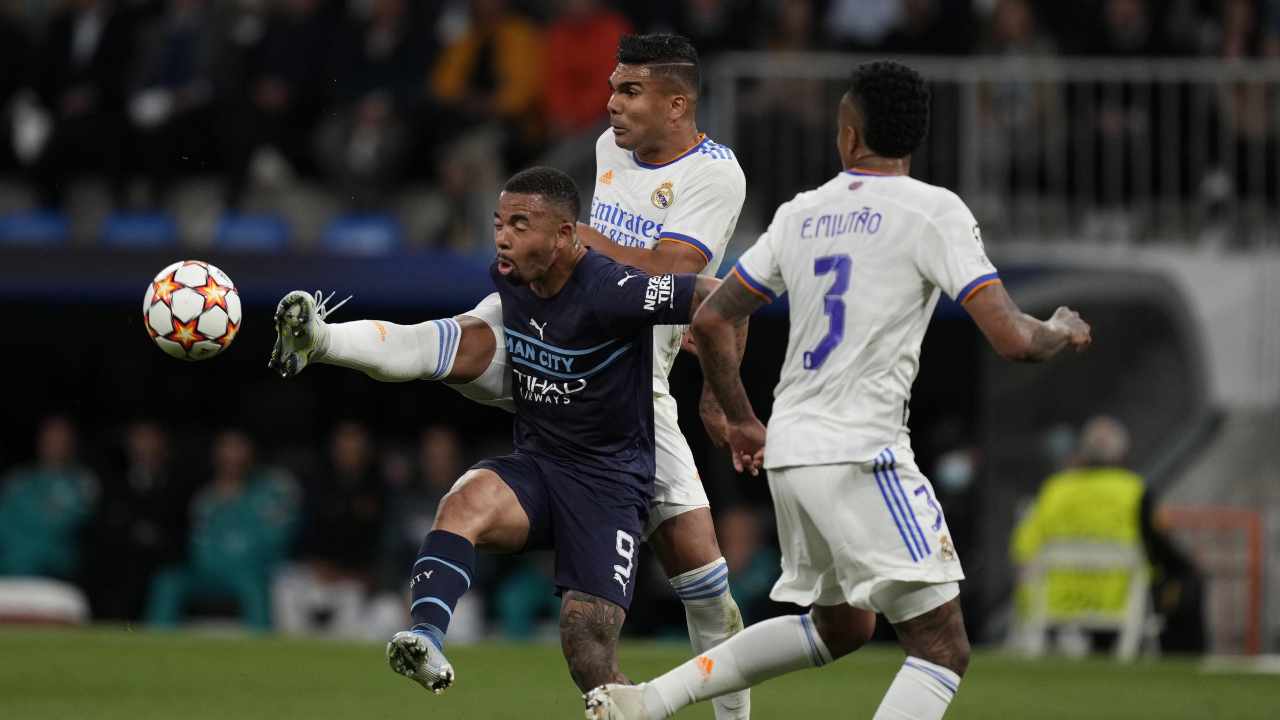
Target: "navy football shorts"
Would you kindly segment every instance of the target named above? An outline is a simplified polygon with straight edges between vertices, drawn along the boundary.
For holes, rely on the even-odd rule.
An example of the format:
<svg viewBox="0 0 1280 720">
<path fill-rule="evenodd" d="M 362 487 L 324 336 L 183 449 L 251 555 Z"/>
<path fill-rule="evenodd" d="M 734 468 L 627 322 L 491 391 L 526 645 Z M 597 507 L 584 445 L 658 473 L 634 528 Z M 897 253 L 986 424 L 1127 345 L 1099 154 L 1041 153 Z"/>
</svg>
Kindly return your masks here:
<svg viewBox="0 0 1280 720">
<path fill-rule="evenodd" d="M 547 457 L 518 452 L 478 462 L 473 468 L 493 471 L 513 490 L 530 521 L 530 534 L 524 550 L 553 549 L 555 556 L 555 582 L 560 592 L 574 590 L 606 599 L 627 610 L 634 593 L 634 581 L 638 572 L 639 545 L 648 512 L 648 498 L 634 484 L 633 476 L 574 465 Z"/>
</svg>

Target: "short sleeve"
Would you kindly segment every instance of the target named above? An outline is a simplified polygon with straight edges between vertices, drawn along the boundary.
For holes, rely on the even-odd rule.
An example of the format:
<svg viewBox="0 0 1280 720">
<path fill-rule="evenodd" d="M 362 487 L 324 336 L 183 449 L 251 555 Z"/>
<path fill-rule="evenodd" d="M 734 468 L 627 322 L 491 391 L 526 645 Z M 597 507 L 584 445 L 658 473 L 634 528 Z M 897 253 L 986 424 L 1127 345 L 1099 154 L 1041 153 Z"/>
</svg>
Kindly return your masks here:
<svg viewBox="0 0 1280 720">
<path fill-rule="evenodd" d="M 597 282 L 592 300 L 597 318 L 604 326 L 624 328 L 629 332 L 647 326 L 688 324 L 697 275 L 691 273 L 650 275 L 634 267 L 609 261 Z"/>
<path fill-rule="evenodd" d="M 917 266 L 926 278 L 955 301 L 964 303 L 982 288 L 1001 281 L 996 269 L 986 255 L 979 225 L 967 206 L 955 194 L 949 194 L 947 201 L 920 235 L 916 255 Z"/>
<path fill-rule="evenodd" d="M 695 249 L 710 263 L 717 257 L 723 257 L 729 238 L 738 220 L 745 198 L 745 177 L 737 164 L 728 160 L 721 160 L 708 165 L 704 171 L 693 174 L 697 182 L 685 188 L 675 187 L 669 188 L 673 204 L 668 212 L 658 242 L 679 242 Z"/>
<path fill-rule="evenodd" d="M 780 295 L 786 292 L 780 261 L 779 253 L 776 248 L 781 227 L 780 219 L 781 207 L 769 227 L 739 259 L 730 273 L 730 281 L 736 281 L 745 286 L 747 290 L 771 303 Z"/>
</svg>

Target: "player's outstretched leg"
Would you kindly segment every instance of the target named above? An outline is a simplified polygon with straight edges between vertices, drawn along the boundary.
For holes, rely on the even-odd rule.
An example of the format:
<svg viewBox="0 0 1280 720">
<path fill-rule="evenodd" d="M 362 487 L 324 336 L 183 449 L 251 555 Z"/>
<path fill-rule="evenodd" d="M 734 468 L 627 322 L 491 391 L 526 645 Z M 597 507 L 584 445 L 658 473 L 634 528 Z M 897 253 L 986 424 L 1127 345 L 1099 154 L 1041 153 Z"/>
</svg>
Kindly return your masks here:
<svg viewBox="0 0 1280 720">
<path fill-rule="evenodd" d="M 774 677 L 797 670 L 822 666 L 857 649 L 869 639 L 874 629 L 875 615 L 870 612 L 845 605 L 835 606 L 816 606 L 810 614 L 774 618 L 751 626 L 719 645 L 654 680 L 638 685 L 606 685 L 592 690 L 586 697 L 586 719 L 591 720 L 659 720 L 670 717 L 687 705 L 744 689 Z"/>
<path fill-rule="evenodd" d="M 728 567 L 719 547 L 710 510 L 704 506 L 675 515 L 665 520 L 654 530 L 649 539 L 668 577 L 673 590 L 683 603 L 690 640 L 695 654 L 704 653 L 742 630 L 743 622 L 739 608 L 729 590 Z M 747 720 L 750 716 L 750 689 L 746 689 L 713 699 L 715 720 Z"/>
<path fill-rule="evenodd" d="M 331 309 L 325 306 L 334 295 L 324 298 L 318 291 L 313 295 L 303 291 L 292 291 L 284 296 L 278 304 L 274 318 L 277 335 L 269 363 L 270 368 L 287 378 L 296 375 L 306 367 L 316 350 L 322 351 L 326 344 L 328 331 L 324 321 L 325 317 L 348 300 L 343 300 Z"/>
<path fill-rule="evenodd" d="M 961 680 L 968 667 L 970 648 L 958 599 L 953 599 L 919 616 L 892 625 L 907 656 L 874 716 L 874 720 L 895 720 L 901 718 L 911 718 L 919 720 L 941 720 L 957 691 Z"/>
</svg>

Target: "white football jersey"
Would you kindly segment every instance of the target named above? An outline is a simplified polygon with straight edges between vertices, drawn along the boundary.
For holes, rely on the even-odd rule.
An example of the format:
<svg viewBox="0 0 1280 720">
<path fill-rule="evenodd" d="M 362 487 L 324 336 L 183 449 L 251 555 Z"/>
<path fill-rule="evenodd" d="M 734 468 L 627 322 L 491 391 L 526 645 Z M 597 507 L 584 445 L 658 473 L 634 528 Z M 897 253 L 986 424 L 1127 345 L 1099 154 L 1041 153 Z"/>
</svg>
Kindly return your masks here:
<svg viewBox="0 0 1280 720">
<path fill-rule="evenodd" d="M 767 230 L 740 259 L 732 273 L 752 291 L 770 300 L 789 291 L 790 323 L 788 345 L 768 429 L 765 463 L 767 468 L 869 461 L 887 446 L 908 441 L 907 411 L 911 387 L 918 369 L 921 344 L 941 291 L 961 302 L 999 278 L 983 248 L 978 224 L 964 202 L 951 191 L 904 176 L 878 176 L 848 171 L 780 206 Z"/>
<path fill-rule="evenodd" d="M 588 224 L 619 245 L 652 249 L 660 242 L 680 242 L 692 247 L 707 259 L 700 274 L 714 275 L 722 261 L 745 200 L 745 176 L 732 151 L 702 135 L 695 145 L 667 163 L 651 164 L 639 161 L 632 153 L 617 146 L 611 130 L 607 130 L 596 140 L 596 180 Z M 684 326 L 659 326 L 654 328 L 654 392 L 669 394 L 668 375 L 680 347 Z"/>
</svg>

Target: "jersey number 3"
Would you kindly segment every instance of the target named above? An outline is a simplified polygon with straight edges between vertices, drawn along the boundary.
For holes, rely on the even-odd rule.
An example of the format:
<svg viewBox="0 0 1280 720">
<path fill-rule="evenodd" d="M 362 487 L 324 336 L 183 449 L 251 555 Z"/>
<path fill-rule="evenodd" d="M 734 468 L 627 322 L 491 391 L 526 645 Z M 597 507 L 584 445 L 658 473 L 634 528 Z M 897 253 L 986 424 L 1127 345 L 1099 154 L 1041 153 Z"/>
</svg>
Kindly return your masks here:
<svg viewBox="0 0 1280 720">
<path fill-rule="evenodd" d="M 818 370 L 823 364 L 829 355 L 843 339 L 846 307 L 843 296 L 848 291 L 852 265 L 851 258 L 846 254 L 817 257 L 814 263 L 815 276 L 821 276 L 835 272 L 835 281 L 824 296 L 824 312 L 828 318 L 829 324 L 828 331 L 813 350 L 804 352 L 803 361 L 805 370 Z"/>
</svg>

